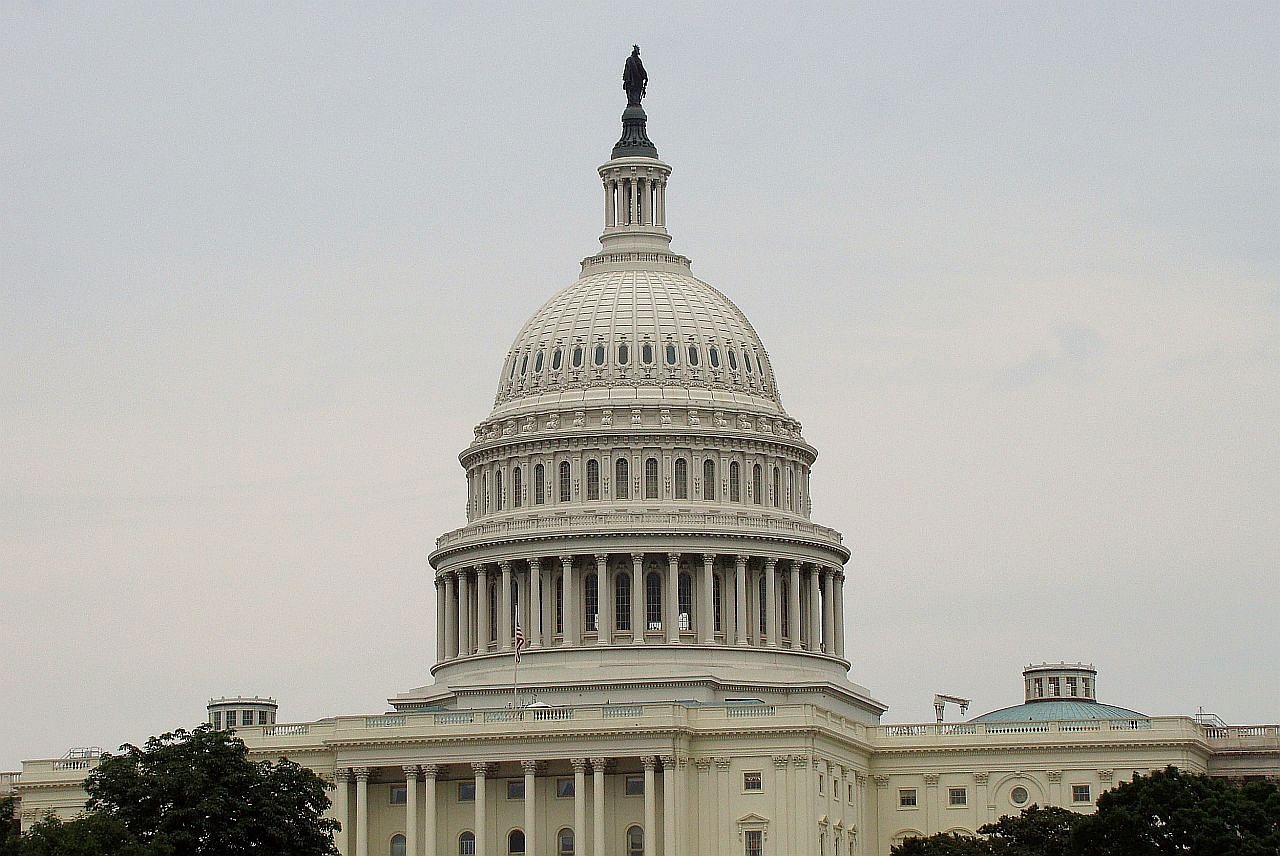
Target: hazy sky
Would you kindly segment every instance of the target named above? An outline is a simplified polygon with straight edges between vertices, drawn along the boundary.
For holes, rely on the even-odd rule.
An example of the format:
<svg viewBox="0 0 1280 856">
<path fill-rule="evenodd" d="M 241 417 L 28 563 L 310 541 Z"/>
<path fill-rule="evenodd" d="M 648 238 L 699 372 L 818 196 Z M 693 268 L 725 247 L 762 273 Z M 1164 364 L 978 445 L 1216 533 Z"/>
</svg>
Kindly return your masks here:
<svg viewBox="0 0 1280 856">
<path fill-rule="evenodd" d="M 595 172 L 619 134 L 621 64 L 638 41 L 650 75 L 649 133 L 674 171 L 668 201 L 674 248 L 745 311 L 769 348 L 786 406 L 821 454 L 813 476 L 815 520 L 841 530 L 851 551 L 848 616 L 853 677 L 891 707 L 885 721 L 930 721 L 934 691 L 973 697 L 975 714 L 1021 701 L 1020 668 L 1031 660 L 1083 659 L 1099 666 L 1101 699 L 1156 715 L 1215 711 L 1234 723 L 1280 722 L 1280 70 L 1280 6 L 1274 3 L 767 4 L 694 8 L 691 3 L 467 4 L 57 3 L 0 1 L 0 770 L 84 744 L 108 747 L 201 720 L 210 695 L 274 694 L 286 721 L 385 710 L 387 696 L 427 682 L 435 646 L 429 549 L 463 520 L 464 476 L 455 459 L 491 406 L 500 364 L 520 325 L 598 246 L 601 198 Z"/>
</svg>

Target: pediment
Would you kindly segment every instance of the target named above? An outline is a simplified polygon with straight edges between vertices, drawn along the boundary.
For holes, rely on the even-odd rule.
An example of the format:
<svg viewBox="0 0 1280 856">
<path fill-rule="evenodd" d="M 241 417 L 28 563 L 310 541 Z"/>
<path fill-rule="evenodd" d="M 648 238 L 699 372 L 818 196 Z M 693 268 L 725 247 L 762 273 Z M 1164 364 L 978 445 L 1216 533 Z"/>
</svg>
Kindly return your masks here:
<svg viewBox="0 0 1280 856">
<path fill-rule="evenodd" d="M 740 825 L 767 825 L 770 821 L 766 818 L 754 813 L 750 813 L 738 819 L 737 822 Z"/>
</svg>

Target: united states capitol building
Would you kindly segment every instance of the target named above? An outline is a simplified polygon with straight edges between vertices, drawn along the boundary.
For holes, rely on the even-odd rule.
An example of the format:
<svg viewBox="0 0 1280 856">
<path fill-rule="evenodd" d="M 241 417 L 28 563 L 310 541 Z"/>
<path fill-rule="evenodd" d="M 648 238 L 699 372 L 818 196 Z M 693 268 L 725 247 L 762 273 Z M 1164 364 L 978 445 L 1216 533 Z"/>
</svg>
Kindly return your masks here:
<svg viewBox="0 0 1280 856">
<path fill-rule="evenodd" d="M 259 758 L 290 757 L 330 779 L 343 856 L 877 856 L 906 836 L 976 828 L 1034 803 L 1090 811 L 1099 793 L 1141 772 L 1169 765 L 1224 776 L 1280 775 L 1280 726 L 1234 727 L 1191 717 L 1154 717 L 1104 703 L 1094 667 L 1078 663 L 1033 663 L 1022 676 L 1022 703 L 966 721 L 943 722 L 949 699 L 939 698 L 937 723 L 880 725 L 886 706 L 848 674 L 862 652 L 846 650 L 844 604 L 850 554 L 837 531 L 814 521 L 809 478 L 818 453 L 783 403 L 766 346 L 731 298 L 693 275 L 689 259 L 672 251 L 666 223 L 670 172 L 647 135 L 635 60 L 629 67 L 622 137 L 599 172 L 603 209 L 601 248 L 581 262 L 581 276 L 554 295 L 521 327 L 499 372 L 496 402 L 459 458 L 465 474 L 466 525 L 440 536 L 429 560 L 435 575 L 437 642 L 431 682 L 391 696 L 386 713 L 278 723 L 276 702 L 254 697 L 211 701 L 210 723 L 233 728 Z M 97 762 L 91 755 L 29 762 L 0 781 L 19 793 L 24 824 L 53 811 L 67 817 L 83 809 L 82 780 Z"/>
</svg>

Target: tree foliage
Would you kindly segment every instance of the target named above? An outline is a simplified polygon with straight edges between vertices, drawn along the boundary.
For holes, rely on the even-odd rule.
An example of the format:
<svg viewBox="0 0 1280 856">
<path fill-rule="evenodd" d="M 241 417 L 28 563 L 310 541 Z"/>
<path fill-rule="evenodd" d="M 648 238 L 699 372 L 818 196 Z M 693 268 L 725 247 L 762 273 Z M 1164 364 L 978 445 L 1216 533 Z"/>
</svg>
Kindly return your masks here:
<svg viewBox="0 0 1280 856">
<path fill-rule="evenodd" d="M 986 852 L 996 856 L 1075 856 L 1072 840 L 1073 832 L 1084 816 L 1075 812 L 1059 807 L 1041 807 L 1033 804 L 1016 816 L 1003 816 L 996 822 L 982 826 L 978 832 L 985 836 L 989 848 Z"/>
<path fill-rule="evenodd" d="M 18 856 L 20 843 L 19 838 L 20 825 L 16 815 L 17 801 L 15 797 L 7 797 L 0 800 L 0 856 Z"/>
<path fill-rule="evenodd" d="M 891 848 L 891 856 L 989 856 L 991 851 L 987 842 L 976 837 L 952 833 L 939 833 L 928 837 L 913 837 L 905 839 L 902 843 Z"/>
<path fill-rule="evenodd" d="M 172 851 L 158 845 L 149 847 L 143 845 L 126 829 L 121 821 L 108 815 L 89 813 L 66 822 L 52 816 L 37 823 L 22 837 L 20 848 L 14 850 L 15 856 L 172 856 Z"/>
</svg>

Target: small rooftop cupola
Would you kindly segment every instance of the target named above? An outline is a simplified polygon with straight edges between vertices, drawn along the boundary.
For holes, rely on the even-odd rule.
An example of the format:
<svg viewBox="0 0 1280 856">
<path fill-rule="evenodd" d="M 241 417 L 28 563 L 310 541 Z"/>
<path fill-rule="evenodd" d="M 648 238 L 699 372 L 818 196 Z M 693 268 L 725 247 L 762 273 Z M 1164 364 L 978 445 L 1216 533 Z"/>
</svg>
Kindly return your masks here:
<svg viewBox="0 0 1280 856">
<path fill-rule="evenodd" d="M 622 116 L 623 134 L 613 149 L 610 161 L 598 168 L 604 191 L 604 231 L 601 237 L 602 250 L 592 263 L 626 263 L 634 253 L 667 255 L 671 238 L 666 229 L 666 185 L 672 168 L 658 159 L 656 148 L 647 135 L 646 126 L 647 116 L 640 102 L 646 93 L 648 78 L 640 58 L 639 46 L 635 46 L 626 63 L 623 76 L 623 87 L 627 94 L 627 105 Z M 658 261 L 688 268 L 688 259 L 672 256 Z"/>
<path fill-rule="evenodd" d="M 1026 703 L 1051 700 L 1096 701 L 1096 669 L 1090 664 L 1058 662 L 1028 665 L 1023 671 Z"/>
</svg>

